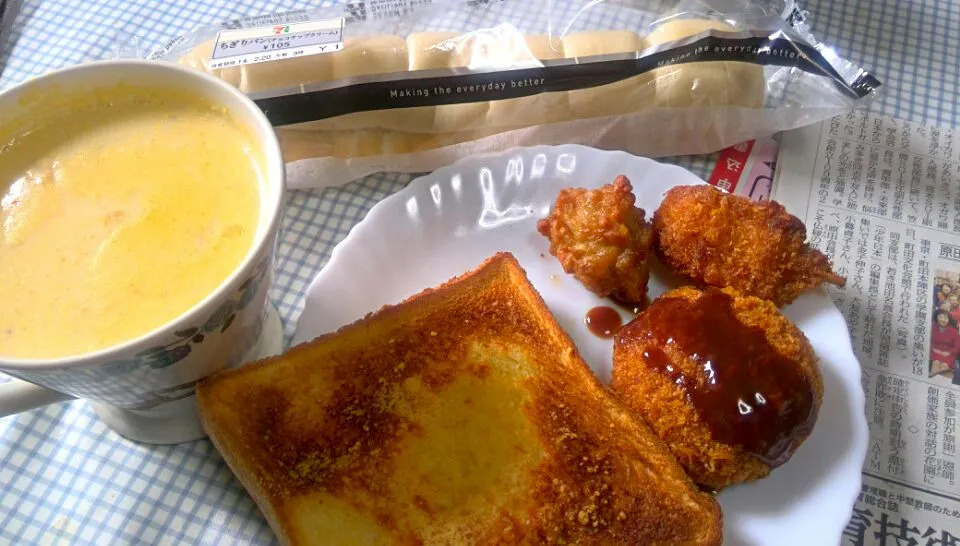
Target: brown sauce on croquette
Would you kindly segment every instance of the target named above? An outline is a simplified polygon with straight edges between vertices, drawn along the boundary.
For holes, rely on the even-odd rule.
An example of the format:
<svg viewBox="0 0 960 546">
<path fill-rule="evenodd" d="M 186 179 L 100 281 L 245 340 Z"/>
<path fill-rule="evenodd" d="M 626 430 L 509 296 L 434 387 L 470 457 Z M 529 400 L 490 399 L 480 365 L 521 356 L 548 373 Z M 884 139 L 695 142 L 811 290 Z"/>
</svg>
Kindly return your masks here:
<svg viewBox="0 0 960 546">
<path fill-rule="evenodd" d="M 620 313 L 616 310 L 607 306 L 598 306 L 590 309 L 586 314 L 584 318 L 584 322 L 590 332 L 603 339 L 608 339 L 613 337 L 620 329 L 623 323 Z"/>
<path fill-rule="evenodd" d="M 695 375 L 684 373 L 658 348 L 649 349 L 642 354 L 646 365 L 664 375 L 681 387 L 716 441 L 739 446 L 773 468 L 782 465 L 789 457 L 796 438 L 809 432 L 814 422 L 814 394 L 808 379 L 798 364 L 779 354 L 767 340 L 763 329 L 746 326 L 738 320 L 733 308 L 733 298 L 718 290 L 708 289 L 698 299 L 668 298 L 657 301 L 619 333 L 620 341 L 643 335 L 656 340 L 659 347 L 674 346 L 696 365 Z"/>
</svg>

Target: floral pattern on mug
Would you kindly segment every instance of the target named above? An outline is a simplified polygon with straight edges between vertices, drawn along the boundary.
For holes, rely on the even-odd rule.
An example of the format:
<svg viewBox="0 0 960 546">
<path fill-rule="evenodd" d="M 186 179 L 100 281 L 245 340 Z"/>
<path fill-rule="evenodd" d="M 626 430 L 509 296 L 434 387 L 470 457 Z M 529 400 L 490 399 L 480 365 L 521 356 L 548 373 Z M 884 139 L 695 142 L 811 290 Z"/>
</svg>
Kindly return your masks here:
<svg viewBox="0 0 960 546">
<path fill-rule="evenodd" d="M 257 266 L 253 274 L 239 286 L 234 297 L 223 302 L 203 324 L 178 330 L 174 334 L 177 339 L 165 345 L 151 347 L 139 352 L 132 358 L 120 359 L 108 362 L 92 371 L 95 376 L 103 378 L 122 375 L 139 368 L 164 369 L 184 359 L 191 353 L 193 345 L 202 343 L 208 335 L 214 332 L 223 333 L 230 327 L 236 317 L 236 312 L 245 308 L 253 301 L 267 275 L 270 260 L 264 259 Z"/>
</svg>

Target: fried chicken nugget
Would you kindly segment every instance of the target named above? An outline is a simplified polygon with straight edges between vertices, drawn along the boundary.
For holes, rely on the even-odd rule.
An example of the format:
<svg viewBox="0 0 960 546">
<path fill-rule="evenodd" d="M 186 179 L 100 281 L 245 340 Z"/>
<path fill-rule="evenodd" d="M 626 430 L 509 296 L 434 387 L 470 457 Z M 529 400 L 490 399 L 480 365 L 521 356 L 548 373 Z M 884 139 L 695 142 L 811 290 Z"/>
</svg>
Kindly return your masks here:
<svg viewBox="0 0 960 546">
<path fill-rule="evenodd" d="M 696 484 L 715 490 L 767 476 L 771 470 L 785 463 L 812 432 L 823 399 L 823 382 L 816 356 L 806 336 L 769 301 L 738 294 L 730 289 L 682 287 L 665 293 L 619 332 L 615 339 L 611 389 L 657 432 Z"/>
<path fill-rule="evenodd" d="M 612 296 L 627 303 L 642 303 L 645 299 L 649 277 L 648 258 L 652 235 L 650 224 L 645 221 L 645 211 L 634 206 L 635 196 L 629 180 L 621 175 L 616 178 L 613 184 L 607 184 L 598 189 L 567 188 L 560 191 L 550 215 L 537 223 L 537 231 L 550 240 L 550 253 L 558 258 L 565 272 L 573 275 L 589 290 L 602 297 Z"/>
<path fill-rule="evenodd" d="M 709 286 L 734 288 L 743 294 L 770 300 L 780 307 L 792 302 L 803 292 L 825 282 L 839 286 L 845 285 L 845 279 L 833 272 L 827 256 L 806 244 L 806 228 L 801 220 L 787 212 L 781 204 L 772 201 L 756 202 L 744 197 L 726 193 L 707 185 L 677 186 L 667 192 L 661 205 L 653 216 L 654 248 L 662 262 L 680 274 Z"/>
</svg>

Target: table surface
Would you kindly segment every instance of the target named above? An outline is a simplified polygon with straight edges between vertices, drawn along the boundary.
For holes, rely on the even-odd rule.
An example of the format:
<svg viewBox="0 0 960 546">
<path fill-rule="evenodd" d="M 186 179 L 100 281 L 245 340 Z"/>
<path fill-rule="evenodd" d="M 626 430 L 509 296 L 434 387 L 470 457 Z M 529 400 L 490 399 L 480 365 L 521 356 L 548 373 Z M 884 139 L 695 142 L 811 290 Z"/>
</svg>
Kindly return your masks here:
<svg viewBox="0 0 960 546">
<path fill-rule="evenodd" d="M 100 423 L 87 404 L 76 400 L 0 420 L 0 544 L 54 543 L 87 544 L 274 543 L 274 538 L 258 510 L 207 440 L 162 447 L 133 444 L 119 437 Z M 951 126 L 960 126 L 960 0 L 901 2 L 894 0 L 810 0 L 800 6 L 808 10 L 814 33 L 840 53 L 876 74 L 886 85 L 885 97 L 871 106 L 871 110 L 914 121 Z M 87 61 L 146 52 L 165 41 L 200 24 L 320 4 L 288 1 L 216 0 L 173 2 L 102 0 L 25 0 L 0 51 L 0 90 L 48 70 Z M 385 172 L 336 188 L 290 193 L 272 293 L 289 339 L 301 312 L 305 288 L 328 259 L 333 248 L 376 202 L 407 185 L 412 176 Z M 684 157 L 670 159 L 704 177 L 713 165 L 712 157 Z"/>
</svg>

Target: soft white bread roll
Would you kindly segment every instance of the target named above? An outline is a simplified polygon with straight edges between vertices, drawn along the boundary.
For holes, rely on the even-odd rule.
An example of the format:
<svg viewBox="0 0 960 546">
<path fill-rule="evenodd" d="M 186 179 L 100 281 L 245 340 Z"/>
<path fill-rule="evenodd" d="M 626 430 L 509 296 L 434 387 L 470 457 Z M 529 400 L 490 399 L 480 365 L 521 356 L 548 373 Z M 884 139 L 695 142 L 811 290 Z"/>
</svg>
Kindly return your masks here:
<svg viewBox="0 0 960 546">
<path fill-rule="evenodd" d="M 386 130 L 314 131 L 292 130 L 285 127 L 275 128 L 284 156 L 284 160 L 288 162 L 317 157 L 335 157 L 339 158 L 374 157 L 384 155 L 397 155 L 409 153 L 421 145 L 421 142 L 435 137 L 435 135 L 409 134 Z"/>
<path fill-rule="evenodd" d="M 458 49 L 458 38 L 462 35 L 455 32 L 419 32 L 410 34 L 406 39 L 408 54 L 408 71 L 419 70 L 445 68 L 456 66 L 465 66 L 469 61 L 468 57 L 464 57 Z"/>
<path fill-rule="evenodd" d="M 606 31 L 587 31 L 569 34 L 562 38 L 562 43 L 564 58 L 586 57 L 607 54 L 636 52 L 643 48 L 643 39 L 634 32 L 619 30 L 608 30 Z"/>
<path fill-rule="evenodd" d="M 516 98 L 491 101 L 487 125 L 497 127 L 515 127 L 556 122 L 573 119 L 567 92 L 550 92 Z M 564 55 L 563 46 L 559 38 L 554 38 L 544 35 L 525 36 L 524 43 L 525 51 L 518 53 L 519 59 L 540 61 L 562 59 Z M 527 85 L 534 82 L 511 80 L 510 85 L 518 84 Z"/>
<path fill-rule="evenodd" d="M 332 80 L 333 54 L 317 54 L 280 60 L 243 65 L 241 69 L 241 80 L 239 88 L 246 93 L 255 93 L 261 91 L 284 89 L 304 85 Z"/>
<path fill-rule="evenodd" d="M 412 34 L 406 38 L 385 36 L 357 38 L 355 42 L 345 43 L 343 51 L 332 55 L 334 70 L 331 75 L 338 78 L 360 75 L 450 68 L 469 65 L 471 49 L 463 47 L 460 34 L 452 32 L 424 32 Z M 475 103 L 390 109 L 349 114 L 325 120 L 291 126 L 297 130 L 327 130 L 372 129 L 429 134 L 449 132 L 482 125 L 488 106 L 485 102 Z M 412 87 L 431 94 L 437 94 L 434 88 L 422 85 L 417 79 L 401 80 L 395 82 L 397 89 Z"/>
<path fill-rule="evenodd" d="M 345 39 L 343 49 L 339 52 L 330 54 L 332 61 L 331 79 L 336 80 L 360 76 L 385 74 L 408 71 L 408 56 L 406 40 L 398 36 L 381 35 L 349 38 Z M 333 118 L 287 126 L 296 130 L 344 130 L 382 128 L 386 117 L 391 117 L 392 111 L 368 111 L 343 115 Z"/>
<path fill-rule="evenodd" d="M 417 152 L 481 138 L 498 132 L 532 125 L 637 112 L 655 105 L 667 107 L 732 105 L 762 107 L 765 90 L 762 67 L 736 62 L 709 62 L 666 67 L 613 84 L 568 92 L 550 92 L 512 99 L 353 113 L 334 118 L 277 128 L 287 161 L 313 157 L 370 157 Z M 652 34 L 644 39 L 629 31 L 601 31 L 572 34 L 561 39 L 544 36 L 521 36 L 515 29 L 478 31 L 471 33 L 414 33 L 405 39 L 398 36 L 371 36 L 348 38 L 341 52 L 214 70 L 208 69 L 214 41 L 199 45 L 177 62 L 211 73 L 247 92 L 260 91 L 360 76 L 459 67 L 486 70 L 537 66 L 538 61 L 642 51 L 647 47 L 689 36 L 710 28 L 732 30 L 730 26 L 718 21 L 678 20 L 657 27 Z M 492 80 L 499 83 L 537 87 L 507 73 Z M 416 80 L 396 80 L 396 87 L 429 88 Z"/>
<path fill-rule="evenodd" d="M 421 133 L 410 133 L 387 130 L 317 131 L 298 131 L 283 127 L 275 128 L 286 162 L 318 157 L 333 157 L 345 159 L 397 155 L 430 150 L 483 138 L 503 131 L 503 129 L 487 128 L 470 131 L 431 134 Z"/>
<path fill-rule="evenodd" d="M 503 69 L 521 66 L 537 66 L 540 60 L 563 58 L 562 45 L 559 39 L 551 40 L 546 36 L 525 36 L 498 28 L 461 35 L 454 33 L 423 33 L 416 35 L 413 41 L 415 49 L 408 49 L 408 42 L 398 37 L 384 36 L 356 38 L 346 43 L 343 51 L 333 56 L 333 78 L 338 79 L 367 74 L 382 74 L 407 71 L 408 66 L 424 70 L 462 66 L 474 69 Z M 571 119 L 566 93 L 550 93 L 519 98 L 466 104 L 448 105 L 354 113 L 319 121 L 286 126 L 294 130 L 343 130 L 376 129 L 402 132 L 445 135 L 449 133 L 512 127 Z M 522 81 L 515 78 L 499 78 L 507 85 L 529 85 L 530 81 Z M 396 86 L 403 87 L 403 79 Z"/>
<path fill-rule="evenodd" d="M 530 35 L 525 38 L 525 43 L 533 57 L 539 60 L 555 60 L 564 58 L 563 43 L 559 37 L 553 37 L 545 35 Z"/>
<path fill-rule="evenodd" d="M 278 126 L 275 130 L 284 158 L 284 162 L 288 162 L 317 157 L 343 157 L 336 154 L 336 148 L 333 131 L 300 131 Z"/>
<path fill-rule="evenodd" d="M 659 68 L 651 72 L 655 79 L 656 95 L 655 101 L 658 107 L 727 106 L 739 106 L 759 109 L 764 105 L 765 83 L 762 66 L 734 61 L 719 62 L 712 61 L 683 64 Z M 673 20 L 656 28 L 645 40 L 652 46 L 688 37 L 709 29 L 731 31 L 736 29 L 720 20 Z"/>
<path fill-rule="evenodd" d="M 400 114 L 397 118 L 399 125 L 388 125 L 387 128 L 414 133 L 446 133 L 481 127 L 486 118 L 490 102 L 481 102 L 419 107 L 396 110 Z M 423 32 L 410 34 L 407 39 L 410 71 L 438 69 L 469 66 L 473 52 L 470 41 L 457 33 L 447 32 Z M 450 88 L 451 93 L 456 93 L 456 89 Z"/>
<path fill-rule="evenodd" d="M 234 86 L 239 86 L 241 79 L 241 70 L 239 66 L 228 67 L 222 69 L 210 70 L 209 65 L 215 43 L 215 39 L 203 43 L 195 47 L 188 53 L 176 61 L 178 64 L 185 65 L 211 74 L 221 79 Z"/>
<path fill-rule="evenodd" d="M 526 39 L 518 30 L 509 25 L 501 25 L 493 28 L 482 29 L 464 34 L 456 39 L 460 61 L 465 63 L 466 68 L 476 70 L 508 69 L 526 66 L 535 63 L 537 59 L 528 47 Z"/>
<path fill-rule="evenodd" d="M 345 78 L 367 75 L 376 75 L 408 71 L 408 59 L 407 42 L 401 36 L 383 35 L 345 38 L 344 47 L 340 52 L 333 54 L 333 62 L 332 79 L 337 80 Z"/>
<path fill-rule="evenodd" d="M 569 91 L 569 103 L 572 115 L 576 119 L 618 115 L 639 111 L 653 106 L 655 91 L 652 76 L 648 73 L 605 85 L 581 90 Z M 571 34 L 563 38 L 563 51 L 566 58 L 583 58 L 597 55 L 639 52 L 646 47 L 643 39 L 635 33 L 627 31 L 590 31 Z"/>
</svg>

